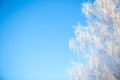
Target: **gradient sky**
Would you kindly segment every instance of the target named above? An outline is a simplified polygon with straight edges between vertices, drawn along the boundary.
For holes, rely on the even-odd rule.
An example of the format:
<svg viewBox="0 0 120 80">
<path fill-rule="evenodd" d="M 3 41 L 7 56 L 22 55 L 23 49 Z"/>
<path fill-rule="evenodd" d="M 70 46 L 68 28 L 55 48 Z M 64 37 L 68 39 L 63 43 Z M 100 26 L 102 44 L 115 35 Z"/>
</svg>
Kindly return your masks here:
<svg viewBox="0 0 120 80">
<path fill-rule="evenodd" d="M 70 50 L 68 45 L 69 39 L 71 39 L 74 35 L 74 30 L 73 26 L 77 24 L 79 21 L 83 26 L 85 23 L 85 18 L 81 16 L 81 10 L 80 12 L 82 2 L 86 2 L 83 0 L 51 0 L 20 0 L 0 0 L 0 80 L 68 80 L 68 76 L 67 76 L 66 72 L 70 65 L 70 61 L 74 59 L 74 55 Z"/>
</svg>

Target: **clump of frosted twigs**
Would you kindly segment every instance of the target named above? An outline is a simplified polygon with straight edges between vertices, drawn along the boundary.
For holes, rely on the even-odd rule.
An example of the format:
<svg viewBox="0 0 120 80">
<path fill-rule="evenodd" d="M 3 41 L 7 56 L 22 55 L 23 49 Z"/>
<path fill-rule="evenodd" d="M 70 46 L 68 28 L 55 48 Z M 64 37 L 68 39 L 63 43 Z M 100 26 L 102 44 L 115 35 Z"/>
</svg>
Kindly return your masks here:
<svg viewBox="0 0 120 80">
<path fill-rule="evenodd" d="M 88 24 L 86 25 L 88 26 L 82 26 L 79 24 L 76 26 L 75 31 L 75 37 L 71 39 L 70 38 L 69 44 L 70 48 L 77 54 L 78 58 L 84 58 L 85 63 L 80 61 L 74 63 L 71 70 L 69 71 L 70 79 L 73 80 L 120 80 L 120 0 L 95 0 L 94 3 L 83 3 L 82 11 L 85 16 L 86 16 Z"/>
</svg>

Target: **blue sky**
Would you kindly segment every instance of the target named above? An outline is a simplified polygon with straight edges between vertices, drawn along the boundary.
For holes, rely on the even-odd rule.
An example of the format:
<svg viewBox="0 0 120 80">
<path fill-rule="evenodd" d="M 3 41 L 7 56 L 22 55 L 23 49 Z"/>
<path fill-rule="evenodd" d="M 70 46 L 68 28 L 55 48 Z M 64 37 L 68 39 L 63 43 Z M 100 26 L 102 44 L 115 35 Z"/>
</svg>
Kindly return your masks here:
<svg viewBox="0 0 120 80">
<path fill-rule="evenodd" d="M 76 25 L 79 21 L 83 26 L 85 23 L 85 19 L 81 14 L 81 10 L 80 12 L 82 2 L 86 2 L 83 0 L 32 0 L 1 0 L 0 3 L 0 76 L 1 80 L 68 80 L 68 75 L 67 77 L 66 72 L 70 65 L 70 61 L 74 59 L 75 58 L 73 53 L 69 50 L 69 46 L 68 45 L 69 39 L 73 37 L 74 33 L 73 25 Z"/>
</svg>

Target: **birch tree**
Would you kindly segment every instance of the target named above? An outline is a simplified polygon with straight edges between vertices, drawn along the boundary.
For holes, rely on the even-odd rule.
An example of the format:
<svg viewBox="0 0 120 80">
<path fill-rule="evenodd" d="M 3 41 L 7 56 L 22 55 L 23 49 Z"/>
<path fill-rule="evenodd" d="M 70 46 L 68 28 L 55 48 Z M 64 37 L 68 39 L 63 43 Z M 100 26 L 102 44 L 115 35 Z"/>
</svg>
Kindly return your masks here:
<svg viewBox="0 0 120 80">
<path fill-rule="evenodd" d="M 120 80 L 120 0 L 96 0 L 92 3 L 88 2 L 82 4 L 82 8 L 81 9 L 83 14 L 86 16 L 87 20 L 87 24 L 86 26 L 82 26 L 79 24 L 76 26 L 74 32 L 75 36 L 71 39 L 70 38 L 69 45 L 70 49 L 74 51 L 75 52 L 78 59 L 83 59 L 84 57 L 84 62 L 78 60 L 73 62 L 72 69 L 70 69 L 69 74 L 71 80 Z"/>
</svg>

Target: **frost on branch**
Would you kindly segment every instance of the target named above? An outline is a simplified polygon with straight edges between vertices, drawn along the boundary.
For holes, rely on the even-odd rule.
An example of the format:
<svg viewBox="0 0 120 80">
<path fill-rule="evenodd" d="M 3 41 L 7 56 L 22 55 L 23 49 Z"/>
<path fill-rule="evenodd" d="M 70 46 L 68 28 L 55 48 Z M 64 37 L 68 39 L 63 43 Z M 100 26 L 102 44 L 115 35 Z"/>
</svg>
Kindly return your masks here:
<svg viewBox="0 0 120 80">
<path fill-rule="evenodd" d="M 71 39 L 70 38 L 69 45 L 70 49 L 71 49 L 76 53 L 79 58 L 82 58 L 78 55 L 83 55 L 81 56 L 85 58 L 86 63 L 79 62 L 79 61 L 74 64 L 69 72 L 69 73 L 71 80 L 120 80 L 120 0 L 95 0 L 93 4 L 91 3 L 83 3 L 82 11 L 85 16 L 86 16 L 88 24 L 86 25 L 88 26 L 81 26 L 79 23 L 76 27 L 74 33 L 75 31 L 75 37 Z"/>
</svg>

